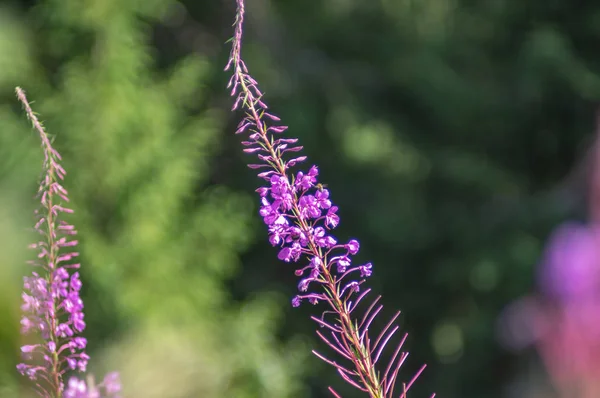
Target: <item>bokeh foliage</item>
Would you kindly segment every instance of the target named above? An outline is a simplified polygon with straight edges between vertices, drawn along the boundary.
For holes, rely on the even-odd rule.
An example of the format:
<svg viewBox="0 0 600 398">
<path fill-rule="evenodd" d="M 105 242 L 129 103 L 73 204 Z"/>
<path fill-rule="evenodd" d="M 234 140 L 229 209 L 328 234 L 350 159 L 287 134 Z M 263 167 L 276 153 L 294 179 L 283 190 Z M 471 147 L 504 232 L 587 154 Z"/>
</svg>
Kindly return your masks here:
<svg viewBox="0 0 600 398">
<path fill-rule="evenodd" d="M 504 397 L 523 358 L 504 351 L 495 338 L 498 313 L 511 301 L 531 289 L 537 259 L 550 229 L 563 217 L 584 217 L 585 172 L 571 173 L 591 142 L 600 87 L 596 46 L 600 33 L 600 4 L 559 1 L 347 0 L 308 2 L 301 0 L 248 1 L 244 54 L 253 74 L 267 94 L 267 101 L 300 138 L 341 210 L 340 238 L 360 238 L 362 258 L 376 264 L 371 286 L 383 294 L 387 310 L 402 309 L 411 354 L 405 375 L 425 361 L 429 364 L 414 396 L 436 391 L 441 397 Z M 245 169 L 237 138 L 231 135 L 239 115 L 231 115 L 222 70 L 229 50 L 223 41 L 231 35 L 234 1 L 110 0 L 13 0 L 0 6 L 0 256 L 0 396 L 15 396 L 20 275 L 25 273 L 26 245 L 39 162 L 38 144 L 11 94 L 15 84 L 25 87 L 63 154 L 80 234 L 86 305 L 95 369 L 120 368 L 132 396 L 299 396 L 326 396 L 325 387 L 331 383 L 344 392 L 334 372 L 313 359 L 305 360 L 315 327 L 307 318 L 312 308 L 289 309 L 296 282 L 289 267 L 278 263 L 256 215 L 255 176 Z"/>
</svg>

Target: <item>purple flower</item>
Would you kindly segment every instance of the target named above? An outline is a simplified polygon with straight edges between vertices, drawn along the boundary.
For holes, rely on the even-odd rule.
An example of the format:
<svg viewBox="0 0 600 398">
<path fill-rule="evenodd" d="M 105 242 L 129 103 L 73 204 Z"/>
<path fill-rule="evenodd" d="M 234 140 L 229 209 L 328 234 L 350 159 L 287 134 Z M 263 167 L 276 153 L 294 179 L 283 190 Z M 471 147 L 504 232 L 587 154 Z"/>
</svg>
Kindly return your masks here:
<svg viewBox="0 0 600 398">
<path fill-rule="evenodd" d="M 101 396 L 107 398 L 120 398 L 121 386 L 118 373 L 113 372 L 107 374 L 101 384 L 95 385 L 93 377 L 89 377 L 87 383 L 74 377 L 70 378 L 66 389 L 63 395 L 64 398 L 100 398 Z M 100 393 L 104 391 L 104 395 Z"/>
<path fill-rule="evenodd" d="M 345 255 L 341 255 L 343 256 L 339 256 L 332 258 L 331 262 L 337 262 L 337 272 L 341 274 L 345 273 L 347 269 L 351 264 L 351 261 L 349 257 Z"/>
<path fill-rule="evenodd" d="M 340 221 L 339 217 L 336 213 L 338 209 L 336 206 L 331 206 L 328 210 L 325 220 L 325 224 L 328 229 L 331 229 L 335 228 L 339 225 L 339 221 Z"/>
<path fill-rule="evenodd" d="M 292 299 L 292 303 L 293 307 L 299 307 L 301 303 L 301 299 L 300 296 L 296 296 Z"/>
<path fill-rule="evenodd" d="M 295 184 L 296 187 L 302 190 L 307 190 L 316 185 L 317 180 L 316 177 L 318 174 L 318 168 L 315 166 L 313 166 L 306 175 L 301 171 L 298 172 L 296 177 Z"/>
<path fill-rule="evenodd" d="M 315 219 L 321 216 L 321 211 L 318 202 L 315 196 L 311 195 L 302 195 L 298 202 L 298 207 L 303 217 L 307 219 Z"/>
<path fill-rule="evenodd" d="M 331 206 L 331 201 L 327 198 L 329 198 L 329 191 L 326 189 L 322 189 L 324 190 L 320 190 L 315 193 L 315 198 L 318 205 L 321 209 L 329 209 Z"/>
<path fill-rule="evenodd" d="M 372 275 L 372 265 L 371 263 L 367 263 L 367 264 L 360 266 L 359 268 L 361 275 L 361 277 L 368 277 Z"/>
</svg>

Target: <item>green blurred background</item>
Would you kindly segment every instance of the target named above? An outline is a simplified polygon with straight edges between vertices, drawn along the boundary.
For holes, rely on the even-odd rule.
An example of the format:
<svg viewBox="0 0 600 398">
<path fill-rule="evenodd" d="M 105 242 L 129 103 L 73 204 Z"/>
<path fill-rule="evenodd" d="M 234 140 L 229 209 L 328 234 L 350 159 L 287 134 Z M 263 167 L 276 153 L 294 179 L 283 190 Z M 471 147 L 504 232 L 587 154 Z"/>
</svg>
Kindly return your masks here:
<svg viewBox="0 0 600 398">
<path fill-rule="evenodd" d="M 535 267 L 550 229 L 566 217 L 584 217 L 586 153 L 592 139 L 600 90 L 600 6 L 597 2 L 478 0 L 248 0 L 243 55 L 272 108 L 301 140 L 311 161 L 318 165 L 342 217 L 338 238 L 357 237 L 363 245 L 358 259 L 376 264 L 370 286 L 383 295 L 388 315 L 400 308 L 411 354 L 402 376 L 407 380 L 422 363 L 430 365 L 415 388 L 414 398 L 435 392 L 446 398 L 526 397 L 544 377 L 532 349 L 509 353 L 497 342 L 497 319 L 505 305 L 532 291 Z M 347 397 L 363 396 L 343 385 L 334 370 L 309 355 L 313 347 L 328 351 L 315 338 L 310 306 L 290 308 L 297 281 L 290 265 L 278 262 L 257 212 L 256 186 L 260 181 L 244 166 L 247 161 L 233 132 L 241 115 L 230 113 L 225 66 L 235 1 L 113 0 L 0 0 L 0 397 L 24 397 L 23 380 L 17 374 L 21 277 L 30 271 L 25 264 L 36 186 L 42 159 L 38 141 L 14 96 L 14 86 L 24 87 L 63 156 L 79 235 L 91 370 L 99 376 L 110 369 L 121 371 L 126 397 L 326 397 L 328 384 Z"/>
</svg>

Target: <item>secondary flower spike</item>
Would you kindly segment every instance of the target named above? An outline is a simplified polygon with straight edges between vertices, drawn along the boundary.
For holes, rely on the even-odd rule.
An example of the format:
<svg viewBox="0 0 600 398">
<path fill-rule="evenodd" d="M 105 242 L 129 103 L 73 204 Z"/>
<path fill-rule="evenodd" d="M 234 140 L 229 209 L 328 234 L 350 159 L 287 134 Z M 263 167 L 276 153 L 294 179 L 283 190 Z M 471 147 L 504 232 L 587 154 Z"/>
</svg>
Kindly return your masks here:
<svg viewBox="0 0 600 398">
<path fill-rule="evenodd" d="M 85 328 L 83 304 L 79 294 L 82 285 L 77 270 L 80 265 L 72 261 L 79 255 L 75 250 L 78 241 L 72 238 L 76 233 L 75 228 L 62 219 L 62 214 L 74 212 L 64 204 L 69 202 L 68 193 L 61 183 L 67 173 L 60 164 L 61 156 L 54 148 L 41 123 L 32 110 L 22 89 L 17 88 L 16 93 L 35 129 L 39 134 L 44 155 L 43 174 L 38 190 L 38 195 L 41 206 L 35 213 L 37 219 L 34 229 L 39 235 L 39 240 L 29 246 L 38 252 L 36 260 L 28 262 L 36 269 L 29 276 L 24 278 L 23 304 L 22 333 L 26 335 L 34 333 L 41 341 L 35 344 L 25 345 L 20 347 L 25 361 L 17 366 L 19 372 L 34 381 L 39 393 L 43 396 L 60 397 L 64 388 L 63 374 L 70 369 L 85 372 L 89 358 L 85 351 L 87 341 L 81 334 Z"/>
<path fill-rule="evenodd" d="M 319 169 L 314 165 L 303 171 L 296 171 L 296 166 L 305 162 L 308 158 L 299 154 L 303 149 L 296 138 L 287 138 L 282 135 L 288 127 L 279 124 L 280 118 L 269 112 L 257 83 L 250 75 L 241 55 L 244 13 L 244 0 L 237 0 L 237 10 L 231 54 L 225 70 L 232 69 L 232 76 L 228 84 L 234 101 L 233 110 L 240 108 L 246 114 L 238 126 L 236 134 L 246 134 L 247 138 L 243 141 L 244 152 L 256 156 L 259 162 L 248 165 L 252 169 L 256 169 L 266 185 L 257 189 L 261 201 L 260 214 L 268 228 L 269 242 L 278 249 L 278 258 L 284 262 L 297 264 L 295 274 L 301 278 L 298 285 L 299 293 L 291 300 L 294 308 L 306 301 L 312 304 L 323 303 L 329 307 L 321 316 L 311 318 L 320 326 L 319 337 L 349 365 L 342 365 L 314 351 L 315 355 L 333 366 L 345 381 L 374 398 L 392 397 L 400 368 L 409 354 L 401 351 L 406 335 L 400 341 L 387 364 L 379 363 L 383 350 L 399 328 L 393 324 L 399 312 L 392 319 L 373 340 L 369 332 L 373 321 L 383 308 L 379 303 L 380 296 L 364 311 L 357 309 L 370 290 L 361 291 L 361 286 L 372 273 L 373 264 L 355 264 L 352 257 L 359 252 L 359 242 L 353 239 L 342 243 L 330 232 L 339 225 L 338 208 L 332 203 L 328 189 L 318 182 Z M 402 398 L 425 367 L 424 365 L 408 384 L 399 383 Z M 330 388 L 335 397 L 340 396 Z"/>
</svg>

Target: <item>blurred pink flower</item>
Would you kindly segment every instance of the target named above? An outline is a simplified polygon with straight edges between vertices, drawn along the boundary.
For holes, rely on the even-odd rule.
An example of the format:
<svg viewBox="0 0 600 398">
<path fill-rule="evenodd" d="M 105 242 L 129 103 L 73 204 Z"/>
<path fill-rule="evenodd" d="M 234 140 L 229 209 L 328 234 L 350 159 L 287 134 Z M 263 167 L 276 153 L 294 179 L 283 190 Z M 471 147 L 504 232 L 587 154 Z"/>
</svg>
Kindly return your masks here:
<svg viewBox="0 0 600 398">
<path fill-rule="evenodd" d="M 600 224 L 586 224 L 569 222 L 558 227 L 550 238 L 538 269 L 537 285 L 539 293 L 521 298 L 508 306 L 500 317 L 500 338 L 505 345 L 513 349 L 521 349 L 529 345 L 535 346 L 560 397 L 569 398 L 600 398 Z"/>
<path fill-rule="evenodd" d="M 571 222 L 560 226 L 552 236 L 541 265 L 538 283 L 541 291 L 549 300 L 537 308 L 532 321 L 537 339 L 535 343 L 539 353 L 554 383 L 565 396 L 591 398 L 600 396 L 600 227 L 596 224 L 585 225 Z"/>
<path fill-rule="evenodd" d="M 514 349 L 520 349 L 531 344 L 535 345 L 552 381 L 561 397 L 570 398 L 600 398 L 600 225 L 569 222 L 558 227 L 550 238 L 539 266 L 537 282 L 539 294 L 524 297 L 509 305 L 500 317 L 501 338 L 506 345 Z"/>
</svg>

